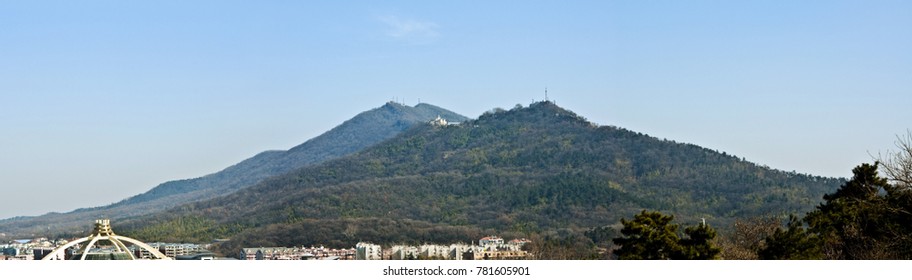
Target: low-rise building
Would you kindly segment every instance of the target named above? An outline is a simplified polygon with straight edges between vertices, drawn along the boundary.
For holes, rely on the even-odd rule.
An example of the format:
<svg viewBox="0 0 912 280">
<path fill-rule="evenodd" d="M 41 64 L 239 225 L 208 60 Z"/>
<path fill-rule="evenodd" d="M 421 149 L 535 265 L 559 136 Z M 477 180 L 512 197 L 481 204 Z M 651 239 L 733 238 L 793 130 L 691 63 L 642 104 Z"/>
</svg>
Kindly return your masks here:
<svg viewBox="0 0 912 280">
<path fill-rule="evenodd" d="M 436 118 L 428 122 L 432 125 L 435 126 L 447 126 L 448 124 L 447 120 L 442 118 L 438 115 Z"/>
<path fill-rule="evenodd" d="M 239 259 L 244 260 L 347 260 L 354 259 L 356 254 L 356 249 L 333 249 L 321 247 L 301 247 L 271 247 L 245 248 L 241 249 L 238 255 Z"/>
<path fill-rule="evenodd" d="M 32 247 L 33 257 L 33 259 L 38 260 L 42 259 L 49 254 L 56 248 L 54 247 Z M 62 251 L 57 253 L 59 258 L 63 258 L 65 256 L 65 252 Z"/>
<path fill-rule="evenodd" d="M 501 251 L 474 251 L 474 260 L 514 260 L 527 259 L 531 258 L 531 254 L 525 251 L 520 251 L 505 250 Z"/>
<path fill-rule="evenodd" d="M 458 244 L 451 244 L 449 247 L 449 254 L 448 259 L 455 260 L 469 260 L 474 259 L 473 246 L 465 244 L 460 243 Z M 469 258 L 464 258 L 468 255 L 473 256 Z"/>
<path fill-rule="evenodd" d="M 420 258 L 425 259 L 448 259 L 450 254 L 450 250 L 449 246 L 437 245 L 430 244 L 426 244 L 419 247 L 419 254 Z"/>
<path fill-rule="evenodd" d="M 418 247 L 405 245 L 396 245 L 391 247 L 389 255 L 386 259 L 397 260 L 402 260 L 417 259 L 419 256 L 419 251 Z"/>
<path fill-rule="evenodd" d="M 484 237 L 479 240 L 479 245 L 483 247 L 498 247 L 504 244 L 504 240 L 502 238 L 495 236 L 491 235 L 493 236 L 488 236 Z"/>
<path fill-rule="evenodd" d="M 179 255 L 174 259 L 179 260 L 215 260 L 216 258 L 215 254 L 211 252 L 198 252 L 198 253 L 187 255 Z"/>
<path fill-rule="evenodd" d="M 363 242 L 359 242 L 356 246 L 356 260 L 381 260 L 381 246 L 375 244 Z"/>
</svg>

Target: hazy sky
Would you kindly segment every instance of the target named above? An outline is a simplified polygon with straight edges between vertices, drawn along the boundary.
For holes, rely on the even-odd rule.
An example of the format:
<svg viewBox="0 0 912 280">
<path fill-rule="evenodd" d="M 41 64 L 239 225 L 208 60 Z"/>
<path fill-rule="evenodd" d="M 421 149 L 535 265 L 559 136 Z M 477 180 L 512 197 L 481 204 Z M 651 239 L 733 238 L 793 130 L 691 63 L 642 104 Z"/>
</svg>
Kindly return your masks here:
<svg viewBox="0 0 912 280">
<path fill-rule="evenodd" d="M 287 149 L 320 134 L 360 112 L 377 107 L 396 97 L 410 106 L 421 100 L 474 118 L 493 107 L 507 108 L 543 99 L 545 86 L 557 104 L 600 124 L 611 125 L 726 152 L 777 169 L 828 176 L 849 177 L 852 166 L 872 160 L 869 154 L 892 149 L 894 139 L 912 126 L 912 1 L 760 1 L 452 1 L 374 1 L 319 4 L 303 1 L 0 1 L 0 218 L 105 205 L 145 191 L 167 180 L 197 177 L 218 171 L 264 150 Z"/>
</svg>

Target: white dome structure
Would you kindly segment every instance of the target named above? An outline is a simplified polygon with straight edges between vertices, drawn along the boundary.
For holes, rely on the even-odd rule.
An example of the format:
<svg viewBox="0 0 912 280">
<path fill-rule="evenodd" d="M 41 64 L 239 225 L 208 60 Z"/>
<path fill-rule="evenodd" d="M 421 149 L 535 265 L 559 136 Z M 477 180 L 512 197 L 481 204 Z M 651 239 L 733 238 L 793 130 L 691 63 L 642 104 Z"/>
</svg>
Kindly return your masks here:
<svg viewBox="0 0 912 280">
<path fill-rule="evenodd" d="M 92 233 L 88 237 L 84 237 L 67 243 L 55 249 L 41 260 L 65 260 L 65 256 L 66 250 L 76 245 L 88 242 L 85 246 L 83 246 L 68 259 L 72 260 L 135 260 L 136 258 L 133 253 L 124 243 L 131 244 L 149 252 L 153 257 L 163 260 L 169 260 L 171 259 L 152 247 L 140 241 L 128 237 L 116 235 L 111 228 L 110 221 L 107 219 L 95 220 L 95 227 Z"/>
</svg>

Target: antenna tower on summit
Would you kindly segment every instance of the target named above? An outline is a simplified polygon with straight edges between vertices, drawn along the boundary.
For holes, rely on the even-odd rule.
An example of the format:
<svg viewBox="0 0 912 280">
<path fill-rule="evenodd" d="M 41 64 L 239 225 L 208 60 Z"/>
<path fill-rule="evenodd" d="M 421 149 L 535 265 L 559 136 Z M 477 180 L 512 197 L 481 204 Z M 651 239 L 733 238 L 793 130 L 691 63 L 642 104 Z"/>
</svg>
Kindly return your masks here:
<svg viewBox="0 0 912 280">
<path fill-rule="evenodd" d="M 544 91 L 545 95 L 545 101 L 547 102 L 549 101 L 548 96 L 548 90 L 546 86 Z"/>
</svg>

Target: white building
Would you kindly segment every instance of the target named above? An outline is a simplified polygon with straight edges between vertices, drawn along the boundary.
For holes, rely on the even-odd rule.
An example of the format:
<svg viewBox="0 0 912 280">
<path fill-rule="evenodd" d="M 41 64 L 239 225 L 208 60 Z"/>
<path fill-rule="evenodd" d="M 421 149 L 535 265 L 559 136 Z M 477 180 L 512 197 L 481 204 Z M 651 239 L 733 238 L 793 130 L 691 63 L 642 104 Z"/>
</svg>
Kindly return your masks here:
<svg viewBox="0 0 912 280">
<path fill-rule="evenodd" d="M 450 250 L 449 246 L 437 245 L 430 244 L 426 244 L 419 247 L 419 253 L 422 258 L 427 259 L 447 259 L 449 256 Z"/>
<path fill-rule="evenodd" d="M 239 260 L 273 260 L 286 255 L 290 249 L 285 247 L 260 247 L 258 248 L 243 248 L 239 253 Z"/>
<path fill-rule="evenodd" d="M 381 260 L 381 249 L 380 245 L 369 243 L 363 242 L 359 242 L 356 246 L 356 260 Z"/>
<path fill-rule="evenodd" d="M 483 247 L 488 250 L 496 250 L 496 248 L 501 247 L 504 245 L 504 241 L 502 238 L 495 236 L 491 235 L 493 236 L 488 236 L 484 237 L 479 240 L 479 246 Z"/>
<path fill-rule="evenodd" d="M 474 252 L 473 246 L 465 244 L 460 243 L 458 244 L 451 244 L 449 247 L 449 259 L 454 260 L 461 260 L 465 259 L 470 260 L 474 259 L 474 257 L 466 258 L 466 253 Z"/>
<path fill-rule="evenodd" d="M 396 245 L 391 247 L 390 254 L 390 259 L 395 260 L 406 260 L 411 258 L 416 260 L 419 256 L 419 250 L 416 246 L 400 245 Z"/>
<path fill-rule="evenodd" d="M 448 124 L 447 120 L 446 120 L 442 118 L 438 115 L 434 120 L 429 121 L 429 125 L 430 124 L 434 126 L 447 126 Z"/>
</svg>

